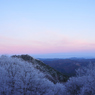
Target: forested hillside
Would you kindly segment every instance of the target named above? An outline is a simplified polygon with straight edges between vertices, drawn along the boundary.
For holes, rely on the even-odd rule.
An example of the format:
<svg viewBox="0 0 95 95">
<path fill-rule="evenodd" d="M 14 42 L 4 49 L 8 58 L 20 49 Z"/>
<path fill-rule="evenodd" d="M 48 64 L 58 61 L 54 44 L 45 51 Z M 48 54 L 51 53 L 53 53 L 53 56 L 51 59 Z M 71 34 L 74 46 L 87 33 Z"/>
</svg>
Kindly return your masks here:
<svg viewBox="0 0 95 95">
<path fill-rule="evenodd" d="M 80 68 L 76 71 L 77 75 L 76 77 L 72 77 L 68 79 L 68 81 L 63 83 L 59 83 L 58 81 L 55 83 L 47 78 L 46 75 L 47 73 L 42 72 L 42 71 L 37 68 L 36 67 L 37 64 L 33 65 L 34 63 L 23 60 L 22 59 L 17 57 L 13 57 L 1 56 L 0 59 L 0 95 L 95 95 L 95 64 L 90 63 L 87 67 L 82 67 Z"/>
<path fill-rule="evenodd" d="M 4 56 L 1 56 L 0 59 L 0 95 L 52 95 L 50 94 L 55 95 L 61 95 L 63 92 L 64 87 L 63 85 L 59 83 L 55 84 L 47 79 L 45 74 L 41 72 L 37 69 L 30 63 L 26 61 L 21 60 L 21 59 L 8 57 Z"/>
</svg>

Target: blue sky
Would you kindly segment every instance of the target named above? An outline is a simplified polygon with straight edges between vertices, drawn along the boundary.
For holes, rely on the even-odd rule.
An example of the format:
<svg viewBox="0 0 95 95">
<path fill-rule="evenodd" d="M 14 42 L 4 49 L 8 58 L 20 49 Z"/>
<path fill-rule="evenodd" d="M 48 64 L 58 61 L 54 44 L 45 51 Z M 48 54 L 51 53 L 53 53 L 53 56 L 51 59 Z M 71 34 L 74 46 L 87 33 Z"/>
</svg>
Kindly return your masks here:
<svg viewBox="0 0 95 95">
<path fill-rule="evenodd" d="M 93 0 L 26 0 L 0 0 L 0 40 L 1 38 L 0 45 L 0 54 L 32 54 L 36 54 L 36 55 L 40 54 L 44 54 L 48 55 L 49 54 L 53 54 L 53 56 L 59 54 L 70 53 L 72 58 L 72 56 L 76 56 L 81 52 L 80 56 L 84 55 L 87 56 L 90 52 L 90 56 L 94 56 L 95 50 L 95 36 L 94 38 L 95 32 L 95 1 Z M 73 54 L 77 53 L 76 54 L 76 55 Z"/>
</svg>

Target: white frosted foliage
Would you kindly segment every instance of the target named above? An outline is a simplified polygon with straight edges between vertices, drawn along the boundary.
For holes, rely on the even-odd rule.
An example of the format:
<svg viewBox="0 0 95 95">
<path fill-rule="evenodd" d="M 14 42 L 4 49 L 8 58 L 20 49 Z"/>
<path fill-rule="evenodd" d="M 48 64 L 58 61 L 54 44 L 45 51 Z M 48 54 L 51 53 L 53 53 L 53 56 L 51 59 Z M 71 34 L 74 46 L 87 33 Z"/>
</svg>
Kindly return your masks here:
<svg viewBox="0 0 95 95">
<path fill-rule="evenodd" d="M 60 95 L 60 93 L 63 93 L 63 89 L 62 91 L 63 86 L 61 83 L 59 87 L 58 84 L 53 83 L 44 77 L 46 76 L 38 70 L 33 67 L 32 63 L 29 63 L 25 61 L 20 60 L 22 59 L 8 57 L 4 56 L 1 56 L 0 59 L 0 95 L 50 95 L 50 94 L 55 95 L 57 95 L 55 94 Z"/>
</svg>

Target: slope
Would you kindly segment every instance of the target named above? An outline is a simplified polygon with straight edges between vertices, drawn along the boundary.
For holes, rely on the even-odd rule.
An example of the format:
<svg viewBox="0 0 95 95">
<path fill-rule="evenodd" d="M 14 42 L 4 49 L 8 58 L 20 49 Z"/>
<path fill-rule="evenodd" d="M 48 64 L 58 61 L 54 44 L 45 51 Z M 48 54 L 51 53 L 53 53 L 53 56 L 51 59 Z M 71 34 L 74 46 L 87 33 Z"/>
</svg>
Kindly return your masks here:
<svg viewBox="0 0 95 95">
<path fill-rule="evenodd" d="M 44 64 L 43 62 L 28 55 L 14 55 L 11 57 L 15 57 L 20 58 L 25 61 L 27 61 L 34 65 L 34 67 L 42 72 L 47 76 L 44 76 L 54 83 L 61 82 L 66 82 L 68 80 L 68 76 L 65 75 L 54 69 L 48 65 Z"/>
</svg>

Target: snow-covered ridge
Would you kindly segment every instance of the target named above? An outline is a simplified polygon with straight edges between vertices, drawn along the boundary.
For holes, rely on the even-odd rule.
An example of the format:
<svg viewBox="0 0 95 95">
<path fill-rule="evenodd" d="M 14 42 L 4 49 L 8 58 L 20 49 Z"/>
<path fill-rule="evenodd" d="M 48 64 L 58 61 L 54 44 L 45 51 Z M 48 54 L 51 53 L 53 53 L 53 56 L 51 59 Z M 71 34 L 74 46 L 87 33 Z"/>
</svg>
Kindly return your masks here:
<svg viewBox="0 0 95 95">
<path fill-rule="evenodd" d="M 24 60 L 24 61 L 29 62 L 37 69 L 41 72 L 45 74 L 46 75 L 46 79 L 47 78 L 54 83 L 61 82 L 66 82 L 68 80 L 68 76 L 64 75 L 51 67 L 45 64 L 41 61 L 32 57 L 28 55 L 14 55 L 11 57 L 20 58 Z"/>
</svg>

